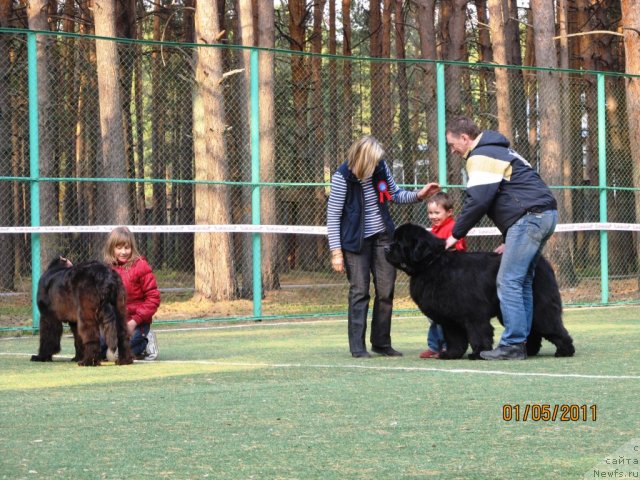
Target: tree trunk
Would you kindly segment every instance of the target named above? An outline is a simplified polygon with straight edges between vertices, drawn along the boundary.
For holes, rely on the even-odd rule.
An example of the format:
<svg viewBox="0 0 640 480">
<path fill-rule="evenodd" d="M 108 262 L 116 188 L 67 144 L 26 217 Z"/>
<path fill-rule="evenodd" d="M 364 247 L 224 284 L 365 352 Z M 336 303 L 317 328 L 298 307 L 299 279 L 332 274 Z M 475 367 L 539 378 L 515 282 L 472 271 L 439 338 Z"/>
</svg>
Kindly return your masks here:
<svg viewBox="0 0 640 480">
<path fill-rule="evenodd" d="M 340 137 L 338 154 L 335 160 L 336 165 L 340 165 L 346 157 L 346 151 L 352 142 L 353 116 L 352 74 L 352 62 L 348 60 L 342 61 L 342 107 L 343 111 L 340 132 L 342 132 Z M 342 55 L 346 57 L 352 57 L 352 52 L 351 46 L 352 40 L 351 13 L 351 0 L 342 0 L 342 10 L 343 42 Z"/>
<path fill-rule="evenodd" d="M 568 35 L 569 29 L 567 0 L 557 0 L 557 12 L 559 31 L 559 67 L 565 70 L 569 68 L 569 54 Z M 561 143 L 565 148 L 565 152 L 562 156 L 562 185 L 574 185 L 572 172 L 573 162 L 568 146 L 571 145 L 571 134 L 576 130 L 571 130 L 572 122 L 564 120 L 561 124 Z M 561 111 L 566 119 L 572 107 L 571 103 L 572 95 L 569 75 L 562 72 L 560 81 L 561 91 L 560 95 L 561 103 Z M 565 216 L 569 221 L 574 221 L 573 208 L 573 190 L 568 188 L 557 192 L 556 196 L 562 196 Z M 565 237 L 564 246 L 568 251 L 568 256 L 572 265 L 571 273 L 575 271 L 575 261 L 573 233 L 566 233 Z M 573 286 L 577 281 L 577 276 L 572 275 L 566 280 L 571 280 Z"/>
<path fill-rule="evenodd" d="M 448 0 L 441 3 L 440 29 L 443 40 L 442 51 L 444 60 L 461 61 L 466 60 L 465 37 L 466 8 L 467 0 Z M 460 66 L 448 65 L 445 72 L 446 88 L 446 109 L 448 117 L 459 115 L 463 113 L 473 113 L 464 111 L 462 91 L 467 90 L 464 86 L 467 75 Z M 459 156 L 453 156 L 449 161 L 447 176 L 449 184 L 459 184 L 463 183 L 461 172 L 463 168 L 463 159 Z"/>
<path fill-rule="evenodd" d="M 383 120 L 384 110 L 381 100 L 384 94 L 384 87 L 383 70 L 382 63 L 378 61 L 372 61 L 370 65 L 370 100 L 371 132 L 374 137 L 381 141 L 384 133 L 384 124 Z M 382 56 L 382 45 L 383 41 L 382 34 L 382 20 L 380 8 L 380 0 L 372 0 L 370 3 L 369 26 L 370 39 L 369 40 L 369 56 L 376 58 Z"/>
<path fill-rule="evenodd" d="M 639 223 L 640 209 L 640 163 L 640 77 L 625 79 L 626 89 L 627 112 L 632 164 L 633 186 L 636 190 L 634 194 L 635 204 L 635 222 Z M 624 44 L 626 54 L 625 63 L 625 70 L 626 74 L 640 75 L 640 57 L 638 53 L 640 49 L 640 10 L 634 0 L 621 0 Z M 640 256 L 640 244 L 637 233 L 635 233 L 636 266 L 635 270 L 637 273 Z M 640 275 L 638 281 L 638 289 L 640 289 Z"/>
<path fill-rule="evenodd" d="M 322 33 L 322 27 L 326 0 L 316 0 L 313 9 L 313 28 L 311 40 L 311 50 L 315 55 L 311 58 L 312 98 L 310 125 L 313 135 L 315 148 L 314 155 L 310 155 L 311 162 L 310 166 L 313 170 L 313 182 L 318 183 L 324 182 L 324 166 L 329 163 L 325 142 L 324 111 L 324 83 L 322 77 Z M 328 254 L 328 249 L 326 238 L 319 236 L 313 236 L 305 235 L 301 242 L 303 250 L 313 254 L 309 259 L 309 267 L 313 270 L 319 270 L 325 267 Z M 309 213 L 313 224 L 322 225 L 326 223 L 325 212 L 326 197 L 324 187 L 314 188 L 313 195 L 315 199 L 312 209 Z"/>
<path fill-rule="evenodd" d="M 167 131 L 171 128 L 168 124 L 169 111 L 165 95 L 168 79 L 165 78 L 163 60 L 160 54 L 160 47 L 155 44 L 151 58 L 151 96 L 150 100 L 151 106 L 151 143 L 152 147 L 151 166 L 151 177 L 155 179 L 164 179 L 167 160 L 167 150 L 166 139 Z M 166 187 L 164 183 L 154 182 L 151 188 L 152 192 L 151 203 L 151 216 L 150 224 L 155 225 L 166 225 L 167 200 Z M 159 269 L 163 263 L 163 233 L 153 233 L 149 236 L 151 242 L 147 252 L 150 263 Z M 166 15 L 162 7 L 157 5 L 153 21 L 153 38 L 157 41 L 162 40 L 162 33 Z"/>
<path fill-rule="evenodd" d="M 513 139 L 513 144 L 516 150 L 526 158 L 531 158 L 527 134 L 527 125 L 528 121 L 527 112 L 524 74 L 523 70 L 512 70 L 510 75 L 510 89 Z M 507 24 L 506 41 L 507 57 L 509 65 L 523 65 L 520 30 L 520 26 L 517 20 L 518 16 L 518 0 L 509 0 L 510 6 L 510 20 Z M 527 32 L 533 29 L 527 28 Z"/>
<path fill-rule="evenodd" d="M 193 123 L 193 109 L 191 98 L 187 97 L 179 103 L 179 112 L 180 124 L 178 148 L 178 178 L 185 180 L 190 180 L 194 179 L 193 166 L 193 143 L 192 139 Z M 193 198 L 194 186 L 188 182 L 183 184 L 174 185 L 177 207 L 177 212 L 174 224 L 190 225 L 195 223 Z M 174 247 L 175 251 L 173 263 L 178 270 L 189 272 L 194 272 L 194 233 L 183 233 L 177 239 Z M 185 4 L 184 19 L 184 43 L 194 43 L 194 12 L 195 0 L 187 0 Z M 181 69 L 184 79 L 182 83 L 185 92 L 191 87 L 192 63 L 185 57 L 181 63 Z"/>
<path fill-rule="evenodd" d="M 493 62 L 493 50 L 490 33 L 487 0 L 474 0 L 474 4 L 477 12 L 477 29 L 479 61 L 483 63 L 489 63 Z M 479 108 L 480 112 L 496 112 L 496 88 L 494 80 L 495 74 L 495 69 L 482 68 L 479 72 Z"/>
<path fill-rule="evenodd" d="M 540 145 L 540 173 L 549 185 L 563 185 L 563 156 L 560 86 L 560 78 L 558 73 L 546 71 L 537 71 L 540 127 L 540 138 L 544 139 Z M 538 67 L 558 69 L 558 62 L 554 41 L 555 29 L 553 0 L 532 0 L 533 21 L 535 40 L 535 49 L 536 63 Z M 560 282 L 572 284 L 575 280 L 575 275 L 571 262 L 569 251 L 564 245 L 568 244 L 557 234 L 549 241 L 546 249 L 548 258 L 557 265 L 557 271 Z M 559 222 L 565 221 L 564 197 L 561 193 L 553 192 L 558 204 Z"/>
<path fill-rule="evenodd" d="M 135 67 L 140 55 L 140 45 L 124 43 L 119 46 L 120 62 L 121 93 L 125 147 L 126 170 L 128 178 L 135 178 L 135 163 L 133 129 L 131 111 L 133 89 L 132 88 Z M 119 38 L 137 39 L 136 17 L 136 0 L 123 0 L 116 3 L 116 31 Z M 131 222 L 136 224 L 136 195 L 137 183 L 127 183 L 127 198 Z M 153 265 L 160 268 L 160 264 L 153 259 Z"/>
<path fill-rule="evenodd" d="M 275 116 L 275 89 L 274 54 L 266 51 L 261 51 L 259 55 L 260 101 L 260 182 L 276 182 L 275 165 L 276 161 L 275 136 L 276 121 Z M 280 289 L 279 274 L 277 267 L 277 257 L 279 238 L 276 234 L 263 234 L 262 239 L 262 273 L 263 289 L 268 290 Z M 258 26 L 258 43 L 261 48 L 275 48 L 274 6 L 270 3 L 260 8 Z M 261 191 L 261 220 L 263 224 L 277 224 L 277 211 L 276 196 L 274 187 L 263 187 Z"/>
<path fill-rule="evenodd" d="M 312 172 L 307 166 L 311 165 L 309 147 L 307 138 L 309 130 L 307 115 L 308 105 L 308 85 L 310 81 L 310 75 L 307 57 L 293 53 L 290 57 L 291 63 L 293 111 L 295 129 L 294 134 L 295 141 L 292 147 L 291 175 L 296 177 L 296 181 L 309 182 L 314 182 Z M 289 0 L 289 10 L 290 50 L 304 52 L 306 44 L 306 32 L 307 12 L 305 0 Z M 288 250 L 286 255 L 289 260 L 289 267 L 295 268 L 297 258 L 302 258 L 300 246 L 296 234 L 291 236 L 287 246 Z M 290 191 L 293 197 L 291 221 L 295 224 L 302 224 L 302 211 L 306 210 L 307 205 L 299 205 L 298 197 L 302 195 L 302 191 Z"/>
<path fill-rule="evenodd" d="M 509 6 L 507 0 L 488 0 L 489 16 L 489 21 L 493 51 L 493 60 L 500 65 L 508 65 L 506 44 L 507 40 L 505 36 L 505 28 L 509 18 Z M 503 68 L 495 68 L 495 84 L 498 124 L 498 130 L 510 139 L 514 137 L 513 132 L 510 96 L 503 93 L 511 91 L 509 82 L 510 70 Z"/>
<path fill-rule="evenodd" d="M 380 86 L 382 95 L 378 97 L 381 104 L 381 128 L 379 139 L 388 153 L 387 159 L 391 167 L 394 158 L 396 158 L 395 152 L 396 148 L 393 136 L 394 113 L 391 82 L 391 62 L 386 60 L 380 64 L 381 69 Z M 383 0 L 382 25 L 382 35 L 381 39 L 382 43 L 381 57 L 386 59 L 391 59 L 391 32 L 392 14 L 394 7 L 395 0 Z M 373 96 L 372 101 L 377 100 Z"/>
<path fill-rule="evenodd" d="M 38 104 L 39 154 L 39 169 L 40 177 L 57 177 L 53 155 L 53 146 L 51 141 L 50 128 L 52 124 L 50 117 L 50 107 L 52 103 L 49 76 L 50 37 L 43 35 L 38 35 L 37 40 Z M 41 182 L 39 186 L 40 198 L 40 225 L 47 226 L 58 225 L 58 210 L 59 200 L 56 195 L 57 190 L 55 182 Z M 45 31 L 50 29 L 47 18 L 47 7 L 48 3 L 44 0 L 34 0 L 28 3 L 27 12 L 29 29 Z M 57 235 L 52 234 L 41 235 L 41 251 L 40 262 L 42 269 L 46 266 L 57 251 L 58 243 Z"/>
<path fill-rule="evenodd" d="M 344 107 L 338 104 L 338 83 L 337 60 L 333 59 L 328 59 L 329 68 L 328 81 L 329 111 L 333 116 Z M 327 128 L 329 140 L 327 145 L 328 149 L 328 159 L 324 166 L 325 172 L 331 172 L 333 165 L 337 156 L 339 141 L 339 122 L 335 121 L 330 121 Z M 336 18 L 336 0 L 329 0 L 329 35 L 328 42 L 330 55 L 337 55 Z M 323 181 L 328 181 L 328 178 L 324 178 Z"/>
<path fill-rule="evenodd" d="M 238 121 L 236 134 L 240 139 L 238 147 L 240 172 L 245 176 L 244 180 L 248 181 L 251 170 L 251 140 L 250 129 L 251 107 L 250 85 L 252 72 L 250 62 L 251 54 L 249 49 L 244 49 L 240 52 L 239 61 L 239 68 L 244 69 L 244 74 L 238 78 L 241 94 L 240 103 L 237 114 Z M 236 264 L 239 268 L 242 278 L 239 297 L 249 299 L 253 297 L 253 275 L 252 234 L 240 234 L 238 238 L 243 247 L 237 250 L 240 258 L 236 260 Z M 238 15 L 238 28 L 241 44 L 246 47 L 255 47 L 252 0 L 236 0 Z M 246 224 L 251 223 L 251 210 L 246 207 L 252 205 L 252 189 L 248 187 L 241 187 L 241 200 L 242 198 L 238 222 Z"/>
<path fill-rule="evenodd" d="M 125 143 L 122 119 L 122 109 L 118 68 L 119 64 L 118 58 L 117 45 L 116 41 L 96 40 L 96 50 L 100 115 L 101 145 L 101 176 L 109 178 L 126 178 L 126 162 L 124 148 Z M 127 184 L 123 182 L 101 182 L 98 187 L 100 202 L 99 213 L 104 224 L 126 224 L 130 221 Z M 115 3 L 109 0 L 94 0 L 94 13 L 96 36 L 116 38 L 115 21 Z"/>
<path fill-rule="evenodd" d="M 421 97 L 425 107 L 425 124 L 427 140 L 426 158 L 427 162 L 427 168 L 426 175 L 416 175 L 416 183 L 426 183 L 430 181 L 436 181 L 438 177 L 438 124 L 437 115 L 436 68 L 434 63 L 426 63 L 422 65 L 424 72 L 422 76 L 423 92 Z M 413 0 L 417 7 L 417 15 L 420 43 L 420 57 L 424 59 L 437 60 L 435 24 L 435 0 Z"/>
<path fill-rule="evenodd" d="M 10 96 L 5 93 L 0 95 L 0 176 L 12 176 L 12 141 L 11 137 L 13 118 L 11 111 Z M 14 234 L 0 236 L 0 256 L 3 260 L 3 267 L 0 271 L 0 292 L 14 289 L 15 259 L 13 253 Z M 6 86 L 10 84 L 9 79 L 9 73 L 11 69 L 11 46 L 12 36 L 3 32 L 0 36 L 0 81 L 5 87 L 4 92 L 8 90 Z M 14 225 L 12 206 L 12 190 L 14 184 L 7 181 L 0 181 L 0 225 Z M 0 0 L 0 27 L 4 28 L 8 27 L 12 11 L 12 0 Z"/>
<path fill-rule="evenodd" d="M 395 180 L 404 183 L 415 183 L 415 166 L 414 147 L 415 141 L 412 135 L 409 113 L 409 90 L 407 74 L 407 65 L 404 61 L 406 57 L 405 46 L 405 17 L 403 9 L 403 0 L 395 0 L 394 4 L 395 10 L 395 41 L 396 57 L 400 60 L 397 65 L 397 76 L 399 108 L 398 124 L 399 137 L 396 141 L 399 150 L 397 156 L 403 168 L 404 178 Z M 398 224 L 410 221 L 419 222 L 418 218 L 410 215 L 418 210 L 405 208 L 396 214 L 398 218 Z"/>
<path fill-rule="evenodd" d="M 82 178 L 95 178 L 99 176 L 98 155 L 100 129 L 99 108 L 93 100 L 99 96 L 96 76 L 85 69 L 79 69 L 79 88 L 78 99 L 76 107 L 77 117 L 75 151 L 75 176 Z M 98 223 L 98 182 L 80 182 L 78 186 L 77 200 L 79 225 L 92 225 Z M 81 15 L 80 22 L 80 33 L 95 35 L 90 0 L 79 1 Z M 104 236 L 99 234 L 89 234 L 89 241 L 83 243 L 83 258 L 101 250 L 104 240 Z M 95 48 L 76 49 L 79 64 L 83 62 L 94 67 L 97 63 Z"/>
<path fill-rule="evenodd" d="M 307 165 L 307 153 L 304 148 L 308 131 L 307 116 L 308 85 L 310 78 L 307 62 L 307 56 L 292 54 L 291 59 L 292 89 L 294 116 L 294 124 L 296 128 L 295 137 L 296 141 L 293 146 L 293 175 L 303 177 L 299 180 L 312 180 L 310 176 L 305 176 L 304 166 Z M 297 52 L 304 52 L 306 43 L 306 0 L 289 0 L 289 12 L 290 50 Z"/>
<path fill-rule="evenodd" d="M 224 105 L 220 83 L 222 76 L 221 55 L 219 49 L 201 46 L 194 50 L 195 82 L 194 88 L 193 115 L 195 170 L 195 180 L 200 181 L 224 181 L 228 179 L 226 160 Z M 231 235 L 227 233 L 212 234 L 208 233 L 197 233 L 195 237 L 194 248 L 196 297 L 200 296 L 214 301 L 229 300 L 236 297 L 237 286 L 234 274 Z M 195 223 L 201 225 L 225 225 L 230 223 L 230 205 L 227 186 L 198 184 L 195 189 Z M 198 2 L 195 15 L 195 39 L 197 43 L 215 44 L 219 30 L 217 4 L 209 2 Z"/>
</svg>

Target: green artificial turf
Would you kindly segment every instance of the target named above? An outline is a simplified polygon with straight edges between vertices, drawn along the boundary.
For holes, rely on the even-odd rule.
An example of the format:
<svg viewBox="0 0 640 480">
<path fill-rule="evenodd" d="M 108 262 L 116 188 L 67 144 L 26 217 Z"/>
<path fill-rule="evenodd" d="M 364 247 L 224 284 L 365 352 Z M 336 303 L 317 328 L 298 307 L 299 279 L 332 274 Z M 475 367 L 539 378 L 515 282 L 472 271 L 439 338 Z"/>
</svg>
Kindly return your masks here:
<svg viewBox="0 0 640 480">
<path fill-rule="evenodd" d="M 54 363 L 29 363 L 29 355 L 37 351 L 37 338 L 0 339 L 0 479 L 85 479 L 110 478 L 320 479 L 393 478 L 420 479 L 488 479 L 595 478 L 594 469 L 623 445 L 640 437 L 640 363 L 637 356 L 640 321 L 637 307 L 569 310 L 564 320 L 576 343 L 576 357 L 554 359 L 554 348 L 545 341 L 540 356 L 521 362 L 442 361 L 417 358 L 424 347 L 427 323 L 423 318 L 395 318 L 392 331 L 394 347 L 406 353 L 402 358 L 353 359 L 348 353 L 345 320 L 290 323 L 268 322 L 193 330 L 156 330 L 160 348 L 159 360 L 119 367 L 109 363 L 99 368 L 79 367 L 70 362 L 72 339 L 63 337 L 63 351 Z M 523 421 L 524 408 L 540 413 L 541 405 L 585 405 L 586 415 L 572 421 Z M 520 408 L 520 420 L 503 420 L 504 405 L 510 413 Z"/>
</svg>

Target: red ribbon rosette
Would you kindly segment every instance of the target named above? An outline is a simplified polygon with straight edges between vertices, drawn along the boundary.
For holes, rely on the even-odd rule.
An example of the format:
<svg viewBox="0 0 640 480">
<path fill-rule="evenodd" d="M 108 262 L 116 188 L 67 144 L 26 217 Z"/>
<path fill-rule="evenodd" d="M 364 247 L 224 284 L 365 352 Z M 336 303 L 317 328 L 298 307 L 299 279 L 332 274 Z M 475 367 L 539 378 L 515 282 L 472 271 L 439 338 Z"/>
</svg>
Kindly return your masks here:
<svg viewBox="0 0 640 480">
<path fill-rule="evenodd" d="M 385 201 L 390 201 L 392 198 L 388 190 L 388 185 L 386 181 L 382 180 L 378 183 L 377 187 L 379 194 L 379 203 L 383 204 Z"/>
</svg>

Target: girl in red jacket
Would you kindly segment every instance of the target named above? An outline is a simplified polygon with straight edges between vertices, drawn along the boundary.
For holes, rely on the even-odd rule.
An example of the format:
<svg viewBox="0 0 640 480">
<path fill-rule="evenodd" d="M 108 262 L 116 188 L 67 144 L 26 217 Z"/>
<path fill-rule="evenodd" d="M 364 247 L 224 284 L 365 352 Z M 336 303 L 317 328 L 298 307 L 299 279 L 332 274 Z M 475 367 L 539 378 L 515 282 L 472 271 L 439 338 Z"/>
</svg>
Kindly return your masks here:
<svg viewBox="0 0 640 480">
<path fill-rule="evenodd" d="M 445 240 L 450 236 L 455 224 L 453 213 L 453 203 L 447 193 L 443 192 L 439 192 L 431 196 L 427 201 L 428 216 L 431 223 L 431 232 L 437 237 Z M 420 354 L 420 358 L 439 358 L 440 352 L 446 349 L 446 345 L 442 329 L 439 325 L 430 320 L 430 324 L 427 337 L 428 349 L 424 351 Z M 455 245 L 455 250 L 462 251 L 467 251 L 465 238 L 461 238 Z"/>
<path fill-rule="evenodd" d="M 160 304 L 160 293 L 158 289 L 156 279 L 149 264 L 138 250 L 133 233 L 125 226 L 115 228 L 109 235 L 104 248 L 104 261 L 121 275 L 127 294 L 127 327 L 131 338 L 130 343 L 132 352 L 138 359 L 151 360 L 157 359 L 158 349 L 155 334 L 150 329 L 152 318 Z"/>
</svg>

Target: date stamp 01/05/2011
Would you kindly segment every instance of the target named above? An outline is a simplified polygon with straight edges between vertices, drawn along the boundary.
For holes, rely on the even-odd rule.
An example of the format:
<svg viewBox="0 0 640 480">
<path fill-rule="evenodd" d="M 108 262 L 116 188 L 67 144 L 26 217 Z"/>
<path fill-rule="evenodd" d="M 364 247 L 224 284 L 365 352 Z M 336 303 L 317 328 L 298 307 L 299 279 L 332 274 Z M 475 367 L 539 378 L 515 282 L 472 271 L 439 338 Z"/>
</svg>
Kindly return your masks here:
<svg viewBox="0 0 640 480">
<path fill-rule="evenodd" d="M 529 404 L 504 404 L 502 407 L 502 420 L 506 422 L 585 422 L 590 421 L 595 422 L 597 419 L 597 405 L 577 404 L 552 404 L 533 403 Z"/>
</svg>

